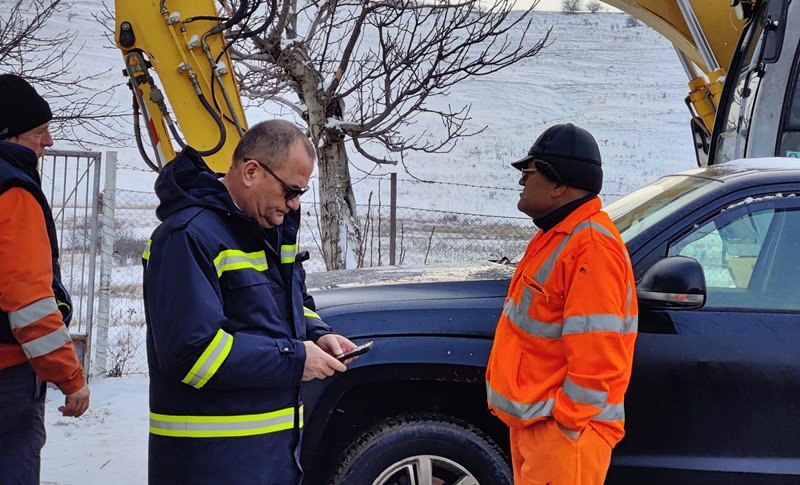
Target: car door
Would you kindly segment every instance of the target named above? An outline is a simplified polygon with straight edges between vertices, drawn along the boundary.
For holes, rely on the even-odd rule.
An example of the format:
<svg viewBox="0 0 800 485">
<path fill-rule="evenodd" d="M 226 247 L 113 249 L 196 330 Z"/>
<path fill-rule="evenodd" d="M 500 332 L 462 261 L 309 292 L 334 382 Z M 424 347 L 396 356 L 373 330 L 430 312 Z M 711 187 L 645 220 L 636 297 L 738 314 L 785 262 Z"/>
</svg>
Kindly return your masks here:
<svg viewBox="0 0 800 485">
<path fill-rule="evenodd" d="M 626 427 L 629 433 L 614 456 L 615 478 L 648 475 L 649 481 L 700 480 L 709 483 L 729 481 L 733 483 L 775 482 L 782 479 L 800 481 L 800 278 L 800 196 L 773 193 L 749 198 L 707 212 L 677 231 L 661 246 L 664 256 L 686 255 L 695 258 L 704 269 L 708 293 L 706 305 L 700 310 L 660 311 L 641 309 L 633 375 L 626 400 Z M 660 469 L 655 475 L 652 466 Z"/>
</svg>

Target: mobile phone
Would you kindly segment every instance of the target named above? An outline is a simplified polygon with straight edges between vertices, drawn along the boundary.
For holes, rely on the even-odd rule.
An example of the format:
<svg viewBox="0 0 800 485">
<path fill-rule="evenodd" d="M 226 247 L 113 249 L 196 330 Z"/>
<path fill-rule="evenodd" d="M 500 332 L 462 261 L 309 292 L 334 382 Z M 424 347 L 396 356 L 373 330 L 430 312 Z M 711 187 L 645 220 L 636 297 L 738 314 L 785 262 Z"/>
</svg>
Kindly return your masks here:
<svg viewBox="0 0 800 485">
<path fill-rule="evenodd" d="M 372 347 L 374 343 L 373 341 L 369 341 L 357 347 L 351 351 L 344 354 L 335 358 L 341 362 L 343 362 L 353 357 L 359 356 L 369 351 Z"/>
</svg>

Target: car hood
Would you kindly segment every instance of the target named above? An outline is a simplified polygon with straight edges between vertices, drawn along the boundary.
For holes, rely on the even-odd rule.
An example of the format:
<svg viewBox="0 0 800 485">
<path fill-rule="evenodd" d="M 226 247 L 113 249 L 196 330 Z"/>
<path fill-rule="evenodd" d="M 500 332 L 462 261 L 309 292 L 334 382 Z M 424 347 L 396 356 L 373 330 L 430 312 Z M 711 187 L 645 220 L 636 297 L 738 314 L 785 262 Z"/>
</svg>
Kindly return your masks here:
<svg viewBox="0 0 800 485">
<path fill-rule="evenodd" d="M 500 313 L 514 266 L 486 262 L 452 266 L 437 265 L 422 267 L 381 267 L 308 274 L 307 282 L 319 313 L 337 332 L 353 338 L 366 337 L 427 334 L 469 336 L 491 338 Z"/>
</svg>

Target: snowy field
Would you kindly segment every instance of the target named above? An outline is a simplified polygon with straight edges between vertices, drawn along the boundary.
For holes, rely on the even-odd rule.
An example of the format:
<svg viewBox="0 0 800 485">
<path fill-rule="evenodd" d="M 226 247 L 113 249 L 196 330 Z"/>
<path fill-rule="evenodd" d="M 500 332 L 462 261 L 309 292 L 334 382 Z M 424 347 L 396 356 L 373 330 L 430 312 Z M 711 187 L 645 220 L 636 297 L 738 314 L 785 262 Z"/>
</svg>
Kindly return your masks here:
<svg viewBox="0 0 800 485">
<path fill-rule="evenodd" d="M 663 174 L 695 166 L 688 125 L 688 114 L 683 101 L 686 91 L 685 76 L 672 47 L 654 32 L 642 26 L 626 27 L 626 14 L 568 14 L 536 12 L 533 24 L 535 34 L 553 26 L 552 43 L 537 56 L 497 74 L 467 81 L 438 102 L 459 106 L 470 103 L 473 129 L 487 128 L 479 135 L 462 141 L 450 153 L 439 155 L 408 154 L 405 161 L 411 175 L 434 183 L 420 183 L 399 167 L 399 206 L 481 214 L 490 221 L 492 216 L 517 217 L 518 175 L 508 163 L 523 156 L 536 136 L 552 123 L 572 122 L 591 131 L 600 143 L 606 177 L 603 198 L 607 203 Z M 147 409 L 147 377 L 136 376 L 92 381 L 92 408 L 79 420 L 61 418 L 55 407 L 62 398 L 57 391 L 50 390 L 46 418 L 48 441 L 43 453 L 42 482 L 68 484 L 144 483 L 146 479 Z M 122 64 L 117 51 L 103 47 L 102 28 L 91 15 L 101 7 L 100 0 L 79 1 L 67 18 L 55 19 L 79 31 L 79 40 L 85 45 L 76 67 L 92 72 L 109 71 L 98 86 L 123 107 L 130 107 L 129 94 L 119 73 Z M 100 151 L 119 150 L 119 189 L 141 191 L 143 201 L 151 190 L 155 175 L 146 171 L 131 140 L 127 147 L 93 147 Z M 388 201 L 388 172 L 374 169 L 368 162 L 352 154 L 356 198 L 361 205 L 379 188 Z M 275 116 L 291 116 L 274 107 L 250 107 L 247 112 L 250 123 Z M 112 276 L 116 285 L 137 278 L 140 270 L 133 260 Z M 152 214 L 128 216 L 139 227 L 151 227 L 156 223 Z M 124 295 L 130 308 L 140 308 L 141 303 Z M 0 1 L 0 16 L 10 3 Z M 75 148 L 56 144 L 57 149 Z"/>
</svg>

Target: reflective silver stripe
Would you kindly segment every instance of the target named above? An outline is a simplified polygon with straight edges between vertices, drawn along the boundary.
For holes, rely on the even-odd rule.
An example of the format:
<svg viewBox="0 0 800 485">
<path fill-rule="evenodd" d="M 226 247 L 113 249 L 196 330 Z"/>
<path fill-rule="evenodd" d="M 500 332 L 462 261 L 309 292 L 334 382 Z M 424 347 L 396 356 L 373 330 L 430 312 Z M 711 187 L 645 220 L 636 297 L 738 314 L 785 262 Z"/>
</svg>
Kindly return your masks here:
<svg viewBox="0 0 800 485">
<path fill-rule="evenodd" d="M 561 337 L 563 326 L 559 323 L 549 323 L 536 320 L 529 316 L 527 312 L 531 305 L 533 293 L 529 288 L 525 287 L 519 305 L 514 304 L 513 299 L 509 298 L 504 307 L 503 312 L 511 322 L 523 331 L 531 335 L 543 338 L 553 339 L 557 339 Z"/>
<path fill-rule="evenodd" d="M 563 332 L 564 335 L 585 333 L 592 332 L 615 332 L 620 333 L 623 328 L 623 319 L 616 315 L 604 314 L 592 314 L 594 315 L 572 316 L 564 319 Z"/>
<path fill-rule="evenodd" d="M 248 253 L 238 250 L 224 250 L 213 260 L 219 277 L 226 271 L 245 269 L 254 269 L 258 271 L 263 271 L 268 269 L 268 265 L 265 251 L 259 251 Z"/>
<path fill-rule="evenodd" d="M 238 437 L 265 434 L 286 430 L 294 428 L 295 413 L 299 413 L 299 428 L 303 427 L 303 406 L 298 409 L 291 407 L 267 413 L 260 414 L 225 416 L 181 416 L 150 413 L 150 432 L 157 435 L 178 437 L 199 438 Z"/>
<path fill-rule="evenodd" d="M 585 221 L 575 226 L 571 234 L 564 237 L 564 238 L 537 271 L 533 278 L 538 283 L 543 286 L 551 274 L 557 260 L 567 244 L 574 235 L 583 230 L 592 228 L 616 241 L 613 235 L 604 226 L 592 221 Z"/>
<path fill-rule="evenodd" d="M 601 421 L 623 421 L 625 418 L 624 403 L 618 404 L 605 404 L 603 410 L 592 418 L 592 420 Z"/>
<path fill-rule="evenodd" d="M 551 416 L 555 402 L 554 398 L 528 404 L 513 401 L 502 395 L 492 390 L 487 380 L 486 385 L 486 390 L 488 401 L 495 409 L 502 411 L 521 420 L 528 420 L 533 418 Z"/>
<path fill-rule="evenodd" d="M 233 336 L 220 329 L 185 377 L 181 381 L 196 388 L 202 388 L 207 382 L 217 371 L 229 354 L 233 343 Z"/>
<path fill-rule="evenodd" d="M 295 244 L 293 245 L 282 245 L 280 250 L 281 262 L 285 264 L 295 262 L 298 246 L 299 245 Z"/>
<path fill-rule="evenodd" d="M 608 392 L 590 389 L 574 383 L 568 376 L 564 381 L 562 388 L 564 393 L 574 402 L 593 406 L 600 408 L 604 408 L 608 396 Z"/>
<path fill-rule="evenodd" d="M 547 259 L 537 271 L 533 277 L 536 282 L 543 286 L 551 274 L 555 264 L 561 253 L 573 235 L 567 235 L 551 253 Z"/>
<path fill-rule="evenodd" d="M 32 303 L 16 311 L 7 313 L 11 329 L 19 329 L 34 323 L 58 310 L 58 306 L 54 297 L 48 297 Z"/>
<path fill-rule="evenodd" d="M 634 333 L 638 332 L 638 315 L 629 317 L 623 322 L 623 327 L 620 333 L 625 334 Z"/>
<path fill-rule="evenodd" d="M 48 334 L 26 343 L 21 343 L 23 351 L 28 358 L 31 359 L 45 355 L 60 348 L 70 341 L 70 337 L 65 327 L 62 325 L 60 328 Z"/>
</svg>

